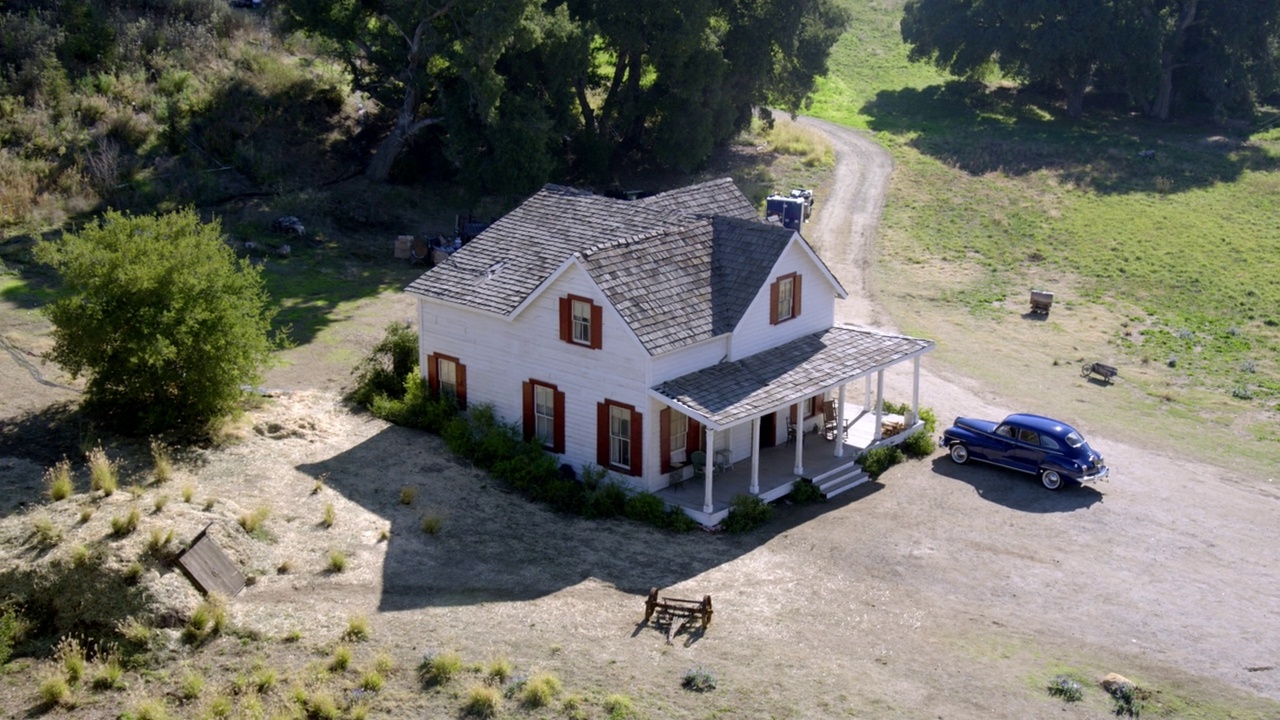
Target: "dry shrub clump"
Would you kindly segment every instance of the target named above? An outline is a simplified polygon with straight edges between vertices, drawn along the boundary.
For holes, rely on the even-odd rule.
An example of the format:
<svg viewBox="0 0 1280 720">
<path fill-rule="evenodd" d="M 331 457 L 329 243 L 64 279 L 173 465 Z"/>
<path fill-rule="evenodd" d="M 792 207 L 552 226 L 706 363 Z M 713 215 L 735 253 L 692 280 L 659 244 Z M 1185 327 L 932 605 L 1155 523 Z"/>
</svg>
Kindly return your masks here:
<svg viewBox="0 0 1280 720">
<path fill-rule="evenodd" d="M 74 490 L 71 474 L 70 461 L 63 459 L 45 472 L 45 479 L 50 499 L 55 502 L 68 498 L 73 494 Z"/>
<path fill-rule="evenodd" d="M 173 478 L 173 470 L 172 451 L 166 444 L 159 440 L 153 438 L 150 443 L 150 448 L 153 464 L 156 483 L 165 483 Z"/>
<path fill-rule="evenodd" d="M 118 488 L 118 476 L 115 464 L 108 458 L 104 449 L 99 445 L 89 451 L 88 457 L 91 481 L 91 490 L 100 491 L 107 496 L 112 495 Z"/>
</svg>

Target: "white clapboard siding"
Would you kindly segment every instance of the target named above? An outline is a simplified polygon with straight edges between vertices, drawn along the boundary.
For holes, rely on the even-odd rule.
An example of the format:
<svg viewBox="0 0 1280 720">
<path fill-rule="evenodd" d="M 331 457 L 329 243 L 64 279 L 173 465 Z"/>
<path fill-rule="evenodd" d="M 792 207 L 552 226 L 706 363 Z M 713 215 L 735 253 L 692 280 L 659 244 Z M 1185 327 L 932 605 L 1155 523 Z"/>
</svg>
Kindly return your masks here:
<svg viewBox="0 0 1280 720">
<path fill-rule="evenodd" d="M 730 360 L 737 360 L 815 332 L 826 330 L 833 325 L 836 290 L 809 255 L 794 241 L 781 256 L 766 281 L 759 290 L 733 333 Z M 770 286 L 777 277 L 793 272 L 801 274 L 801 312 L 798 317 L 775 325 L 770 324 Z"/>
</svg>

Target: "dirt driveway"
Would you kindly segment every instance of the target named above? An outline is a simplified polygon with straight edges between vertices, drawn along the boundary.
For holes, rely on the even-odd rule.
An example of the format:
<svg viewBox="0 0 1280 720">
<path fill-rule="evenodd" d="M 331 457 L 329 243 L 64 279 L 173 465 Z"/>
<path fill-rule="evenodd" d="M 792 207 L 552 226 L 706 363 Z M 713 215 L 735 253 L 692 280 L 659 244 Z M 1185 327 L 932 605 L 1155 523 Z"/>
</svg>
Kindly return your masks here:
<svg viewBox="0 0 1280 720">
<path fill-rule="evenodd" d="M 326 654 L 353 613 L 370 615 L 373 643 L 410 668 L 428 651 L 453 648 L 471 662 L 505 655 L 522 671 L 555 671 L 570 692 L 586 693 L 595 718 L 603 695 L 631 695 L 640 716 L 651 718 L 953 718 L 1106 717 L 1110 706 L 1095 687 L 1079 705 L 1048 698 L 1044 683 L 1061 671 L 1091 678 L 1117 671 L 1152 689 L 1169 716 L 1222 706 L 1256 718 L 1280 717 L 1280 625 L 1280 492 L 1264 478 L 1239 483 L 1221 469 L 1180 460 L 1090 433 L 1115 472 L 1110 483 L 1050 494 L 1031 479 L 981 466 L 956 467 L 943 457 L 902 465 L 825 505 L 784 508 L 772 525 L 744 536 L 693 534 L 676 536 L 624 522 L 595 522 L 559 516 L 510 494 L 450 457 L 438 439 L 349 413 L 327 392 L 293 392 L 252 415 L 243 443 L 204 456 L 188 470 L 215 509 L 174 503 L 159 518 L 187 538 L 211 519 L 234 529 L 236 514 L 262 504 L 271 508 L 271 543 L 242 539 L 229 549 L 260 580 L 234 601 L 234 620 L 275 637 L 300 629 L 304 641 L 261 652 L 298 652 L 297 665 Z M 839 163 L 835 188 L 824 198 L 809 235 L 851 294 L 839 313 L 846 320 L 892 330 L 866 287 L 874 229 L 891 165 L 888 155 L 857 133 L 813 122 L 832 135 Z M 679 596 L 713 595 L 717 612 L 710 631 L 665 645 L 659 631 L 639 626 L 644 592 L 656 584 Z M 997 417 L 1011 410 L 1009 402 L 927 358 L 921 397 L 945 421 L 957 414 Z M 41 387 L 7 355 L 0 355 L 5 416 L 30 404 L 14 402 Z M 11 490 L 38 487 L 39 465 L 0 457 L 0 485 Z M 680 676 L 700 664 L 719 678 L 717 691 L 703 695 L 681 691 Z M 404 314 L 403 298 L 389 297 L 356 313 L 378 322 Z M 273 384 L 302 390 L 309 376 L 302 353 Z M 30 707 L 30 684 L 10 677 L 8 711 Z M 419 694 L 387 715 L 440 716 Z M 351 567 L 340 575 L 325 571 L 329 550 L 345 552 Z M 888 376 L 892 396 L 909 397 L 909 374 Z M 420 531 L 424 514 L 444 518 L 438 536 Z M 317 522 L 329 502 L 339 518 L 331 529 Z M 419 492 L 411 506 L 399 503 L 402 484 Z"/>
</svg>

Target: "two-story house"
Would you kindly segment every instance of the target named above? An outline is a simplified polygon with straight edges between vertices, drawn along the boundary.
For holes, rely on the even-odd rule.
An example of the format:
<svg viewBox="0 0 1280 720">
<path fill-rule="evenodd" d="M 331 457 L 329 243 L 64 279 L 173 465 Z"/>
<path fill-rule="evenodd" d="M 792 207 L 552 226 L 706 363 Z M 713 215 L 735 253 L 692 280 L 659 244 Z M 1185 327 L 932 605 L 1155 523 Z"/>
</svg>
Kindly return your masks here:
<svg viewBox="0 0 1280 720">
<path fill-rule="evenodd" d="M 710 527 L 726 517 L 732 493 L 749 492 L 770 500 L 786 494 L 798 478 L 814 479 L 831 495 L 857 483 L 861 476 L 852 459 L 867 446 L 881 441 L 884 370 L 911 360 L 915 372 L 907 432 L 917 424 L 920 357 L 934 346 L 930 341 L 835 325 L 835 303 L 846 291 L 799 233 L 765 221 L 728 178 L 636 200 L 617 200 L 562 186 L 546 186 L 407 287 L 418 298 L 421 368 L 432 390 L 457 398 L 460 404 L 491 403 L 497 412 L 571 465 L 600 464 L 638 490 L 655 492 Z M 847 404 L 846 385 L 864 379 L 863 403 Z M 859 445 L 851 444 L 851 424 L 860 417 L 868 429 Z M 873 403 L 871 378 L 878 379 Z"/>
</svg>

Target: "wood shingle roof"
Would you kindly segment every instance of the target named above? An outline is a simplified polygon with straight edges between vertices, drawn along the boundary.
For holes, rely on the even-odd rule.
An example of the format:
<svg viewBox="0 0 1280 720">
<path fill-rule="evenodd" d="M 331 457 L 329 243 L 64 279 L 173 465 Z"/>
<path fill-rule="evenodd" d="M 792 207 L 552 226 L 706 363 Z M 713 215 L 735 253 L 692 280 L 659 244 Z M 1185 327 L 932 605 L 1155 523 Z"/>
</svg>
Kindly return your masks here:
<svg viewBox="0 0 1280 720">
<path fill-rule="evenodd" d="M 836 326 L 732 362 L 723 362 L 662 383 L 651 389 L 653 393 L 695 413 L 715 429 L 722 429 L 795 403 L 797 398 L 811 397 L 873 371 L 929 351 L 935 343 L 923 339 L 872 332 L 844 326 Z"/>
<path fill-rule="evenodd" d="M 586 269 L 652 356 L 657 354 L 732 331 L 765 282 L 772 267 L 795 233 L 791 230 L 757 221 L 715 216 L 679 228 L 653 233 L 577 254 Z"/>
<path fill-rule="evenodd" d="M 405 289 L 410 293 L 502 315 L 510 315 L 553 273 L 578 252 L 659 231 L 675 229 L 704 217 L 722 216 L 759 220 L 753 207 L 727 177 L 634 201 L 618 200 L 567 187 L 547 185 L 455 253 L 447 261 L 427 271 Z"/>
</svg>

